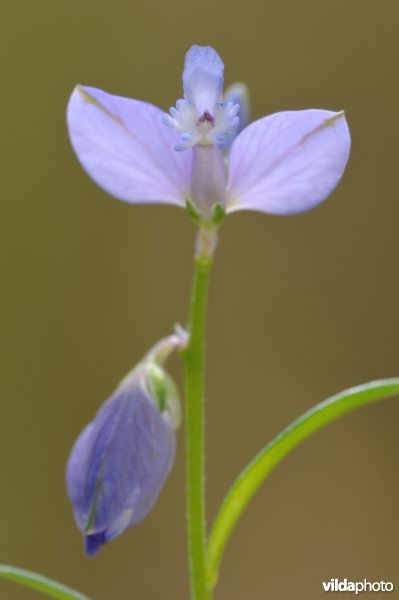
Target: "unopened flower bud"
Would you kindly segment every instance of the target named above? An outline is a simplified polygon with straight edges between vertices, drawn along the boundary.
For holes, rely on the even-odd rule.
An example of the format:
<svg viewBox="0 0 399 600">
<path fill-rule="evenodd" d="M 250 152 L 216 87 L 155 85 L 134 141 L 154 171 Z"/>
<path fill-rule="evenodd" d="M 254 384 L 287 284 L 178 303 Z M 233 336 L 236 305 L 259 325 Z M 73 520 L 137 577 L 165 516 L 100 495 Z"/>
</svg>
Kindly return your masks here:
<svg viewBox="0 0 399 600">
<path fill-rule="evenodd" d="M 229 133 L 228 145 L 229 147 L 235 138 L 243 129 L 249 125 L 250 121 L 250 97 L 248 87 L 243 82 L 236 82 L 227 87 L 225 91 L 225 101 L 234 103 L 234 104 L 239 106 L 238 116 L 239 120 L 234 130 Z"/>
<path fill-rule="evenodd" d="M 68 493 L 73 506 L 76 523 L 85 537 L 87 555 L 95 555 L 104 543 L 108 542 L 139 522 L 148 514 L 155 502 L 173 465 L 176 445 L 175 430 L 180 420 L 180 408 L 176 387 L 154 355 L 150 353 L 122 382 L 79 436 L 72 450 L 68 461 L 66 474 Z M 159 344 L 154 347 L 163 358 L 166 352 Z M 169 345 L 169 352 L 179 344 L 169 344 L 172 337 L 164 339 Z"/>
</svg>

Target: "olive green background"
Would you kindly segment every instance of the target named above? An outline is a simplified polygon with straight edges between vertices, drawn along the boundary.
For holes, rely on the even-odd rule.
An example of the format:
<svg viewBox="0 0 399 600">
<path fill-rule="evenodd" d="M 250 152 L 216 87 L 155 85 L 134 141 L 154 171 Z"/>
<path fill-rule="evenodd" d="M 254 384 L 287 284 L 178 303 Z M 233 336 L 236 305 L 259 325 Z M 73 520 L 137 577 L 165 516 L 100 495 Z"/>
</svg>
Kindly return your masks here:
<svg viewBox="0 0 399 600">
<path fill-rule="evenodd" d="M 377 378 L 399 375 L 398 105 L 398 0 L 246 0 L 139 2 L 132 0 L 2 0 L 0 9 L 1 79 L 1 274 L 0 561 L 35 570 L 83 590 L 95 600 L 188 600 L 185 543 L 183 439 L 179 432 L 177 463 L 152 514 L 141 524 L 104 549 L 96 559 L 86 559 L 65 493 L 64 467 L 72 442 L 121 378 L 159 337 L 169 333 L 174 322 L 185 322 L 195 230 L 183 210 L 170 207 L 135 207 L 113 200 L 93 184 L 80 167 L 70 147 L 65 126 L 65 106 L 75 83 L 90 84 L 117 94 L 144 99 L 166 109 L 181 96 L 181 72 L 185 52 L 194 43 L 214 45 L 226 64 L 226 84 L 242 78 L 250 85 L 254 119 L 279 110 L 309 108 L 345 109 L 354 141 L 344 180 L 328 201 L 310 213 L 286 218 L 236 212 L 224 223 L 211 287 L 207 362 L 207 477 L 209 518 L 213 516 L 229 484 L 254 453 L 292 419 L 318 401 L 349 386 Z M 345 417 L 297 449 L 274 471 L 238 526 L 223 562 L 216 600 L 316 600 L 325 596 L 320 583 L 333 577 L 393 581 L 398 588 L 390 597 L 399 597 L 398 507 L 399 497 L 399 399 L 392 399 Z M 0 600 L 33 600 L 37 594 L 0 580 Z M 182 368 L 175 357 L 170 367 L 180 385 Z"/>
</svg>

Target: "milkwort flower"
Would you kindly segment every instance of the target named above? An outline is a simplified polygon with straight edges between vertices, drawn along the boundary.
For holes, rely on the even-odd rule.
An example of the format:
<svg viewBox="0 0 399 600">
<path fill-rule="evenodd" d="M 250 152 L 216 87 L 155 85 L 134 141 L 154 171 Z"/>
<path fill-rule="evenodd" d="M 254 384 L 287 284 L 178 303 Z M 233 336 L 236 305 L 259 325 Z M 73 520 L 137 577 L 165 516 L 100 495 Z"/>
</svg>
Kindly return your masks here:
<svg viewBox="0 0 399 600">
<path fill-rule="evenodd" d="M 95 555 L 104 543 L 111 541 L 127 529 L 135 525 L 146 516 L 153 506 L 173 465 L 175 452 L 175 431 L 180 421 L 180 407 L 177 391 L 173 382 L 162 367 L 163 362 L 174 349 L 183 347 L 185 340 L 181 335 L 174 335 L 160 341 L 134 370 L 124 379 L 116 390 L 100 409 L 75 442 L 67 464 L 67 487 L 77 525 L 84 535 L 87 555 Z"/>
<path fill-rule="evenodd" d="M 331 193 L 341 178 L 349 156 L 350 136 L 344 113 L 317 109 L 281 112 L 259 119 L 240 131 L 246 116 L 235 99 L 223 102 L 223 78 L 224 66 L 217 52 L 212 47 L 192 46 L 186 56 L 183 74 L 184 97 L 166 114 L 154 105 L 142 101 L 117 97 L 91 87 L 77 86 L 70 99 L 67 116 L 70 139 L 80 162 L 91 177 L 105 190 L 118 199 L 131 203 L 165 203 L 184 207 L 188 202 L 193 204 L 203 221 L 210 220 L 215 204 L 221 204 L 226 213 L 247 209 L 280 215 L 298 213 L 309 209 L 321 202 Z"/>
</svg>

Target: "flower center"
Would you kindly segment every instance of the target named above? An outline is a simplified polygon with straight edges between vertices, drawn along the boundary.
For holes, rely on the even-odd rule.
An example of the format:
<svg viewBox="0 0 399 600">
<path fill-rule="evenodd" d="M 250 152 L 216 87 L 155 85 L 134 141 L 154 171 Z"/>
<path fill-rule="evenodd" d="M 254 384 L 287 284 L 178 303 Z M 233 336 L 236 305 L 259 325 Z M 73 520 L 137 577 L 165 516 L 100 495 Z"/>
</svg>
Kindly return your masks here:
<svg viewBox="0 0 399 600">
<path fill-rule="evenodd" d="M 240 108 L 238 103 L 231 102 L 223 103 L 223 76 L 224 66 L 218 54 L 209 46 L 192 46 L 186 56 L 182 80 L 183 82 L 184 99 L 178 100 L 175 107 L 170 108 L 170 114 L 164 114 L 164 124 L 180 132 L 180 143 L 175 146 L 175 150 L 184 150 L 198 145 L 214 145 L 220 148 L 226 147 L 232 132 L 238 127 L 239 121 L 238 113 Z"/>
<path fill-rule="evenodd" d="M 207 111 L 205 111 L 198 121 L 200 123 L 208 122 L 213 124 L 214 123 L 214 119 L 211 114 Z"/>
<path fill-rule="evenodd" d="M 239 118 L 237 115 L 239 111 L 239 105 L 232 102 L 225 103 L 221 102 L 216 104 L 213 108 L 212 113 L 207 109 L 199 116 L 194 104 L 185 99 L 177 100 L 176 107 L 170 108 L 170 114 L 165 114 L 163 120 L 164 124 L 176 130 L 180 133 L 180 138 L 181 142 L 174 148 L 177 150 L 184 150 L 192 147 L 198 144 L 207 145 L 211 144 L 216 145 L 220 148 L 224 148 L 227 143 L 229 134 L 236 129 L 239 123 Z"/>
</svg>

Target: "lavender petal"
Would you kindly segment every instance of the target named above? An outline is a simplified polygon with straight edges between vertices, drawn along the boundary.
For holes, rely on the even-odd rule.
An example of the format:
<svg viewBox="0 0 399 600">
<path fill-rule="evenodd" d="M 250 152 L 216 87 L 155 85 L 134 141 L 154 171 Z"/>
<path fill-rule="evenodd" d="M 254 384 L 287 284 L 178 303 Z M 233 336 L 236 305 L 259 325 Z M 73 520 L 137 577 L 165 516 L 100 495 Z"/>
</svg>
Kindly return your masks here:
<svg viewBox="0 0 399 600">
<path fill-rule="evenodd" d="M 180 141 L 177 132 L 164 126 L 162 122 L 163 112 L 152 104 L 136 100 L 114 96 L 95 88 L 77 86 L 70 99 L 67 112 L 67 121 L 71 142 L 79 160 L 86 171 L 97 184 L 114 197 L 130 203 L 162 203 L 185 206 L 185 200 L 190 189 L 191 152 L 180 154 L 174 151 L 174 146 Z"/>
<path fill-rule="evenodd" d="M 347 163 L 350 147 L 350 136 L 344 113 L 316 109 L 290 112 L 281 112 L 261 119 L 248 126 L 235 140 L 231 149 L 229 163 L 229 178 L 226 205 L 226 212 L 233 212 L 239 210 L 252 210 L 281 215 L 299 213 L 315 206 L 327 198 L 341 179 Z"/>
</svg>

